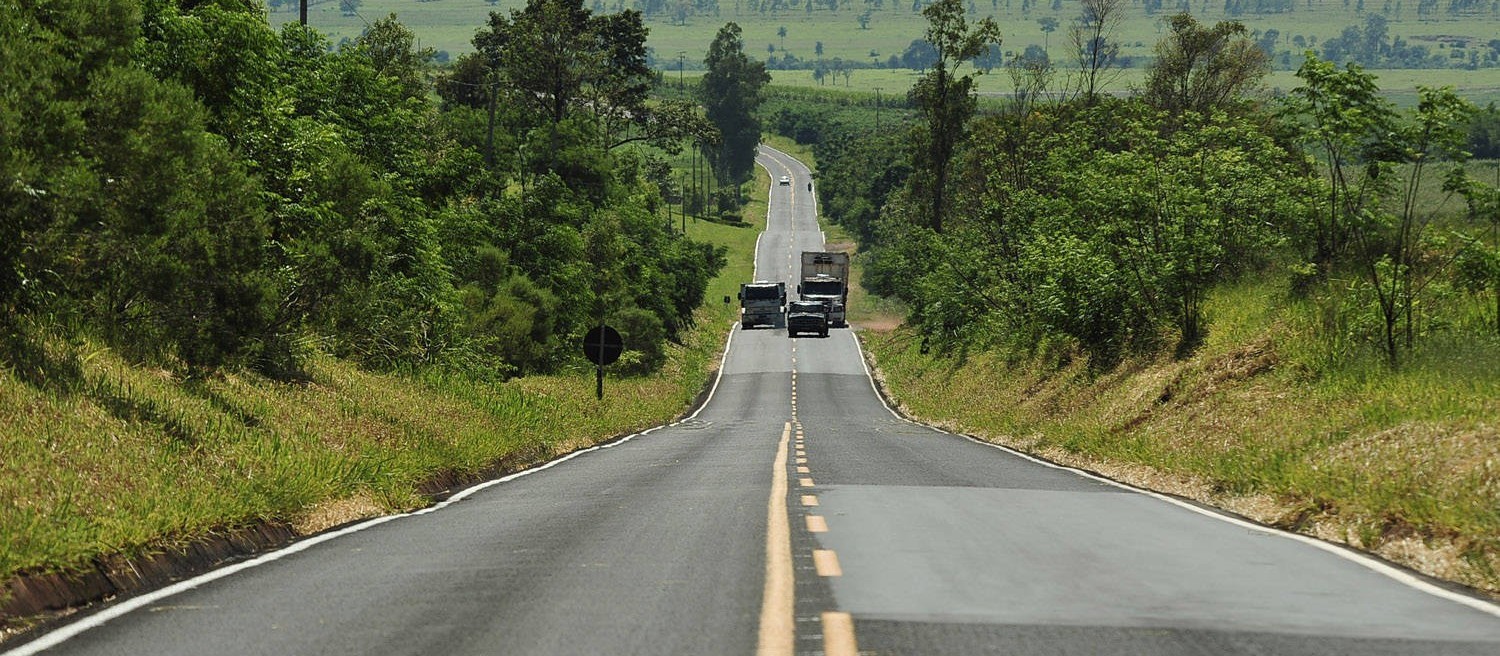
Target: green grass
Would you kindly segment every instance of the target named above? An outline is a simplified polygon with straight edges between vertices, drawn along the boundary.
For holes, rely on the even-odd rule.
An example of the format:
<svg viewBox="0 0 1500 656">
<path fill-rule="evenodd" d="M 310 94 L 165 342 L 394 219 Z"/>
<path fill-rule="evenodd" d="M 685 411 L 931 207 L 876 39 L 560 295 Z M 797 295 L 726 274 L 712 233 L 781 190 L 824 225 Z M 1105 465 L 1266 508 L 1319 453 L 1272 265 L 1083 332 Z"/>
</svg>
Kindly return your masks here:
<svg viewBox="0 0 1500 656">
<path fill-rule="evenodd" d="M 729 265 L 709 286 L 708 297 L 681 346 L 669 346 L 668 362 L 658 374 L 606 380 L 606 399 L 595 401 L 592 371 L 525 377 L 497 385 L 433 372 L 415 375 L 374 373 L 326 356 L 309 361 L 306 382 L 283 383 L 241 371 L 189 382 L 163 370 L 136 364 L 92 342 L 66 343 L 43 329 L 31 328 L 36 359 L 0 371 L 0 556 L 0 581 L 22 572 L 68 570 L 105 554 L 135 555 L 192 540 L 218 530 L 265 521 L 286 521 L 306 533 L 365 516 L 417 508 L 429 502 L 419 491 L 433 480 L 473 477 L 496 466 L 513 469 L 672 419 L 687 408 L 714 371 L 736 308 L 721 301 L 750 276 L 755 237 L 764 223 L 766 180 L 761 179 L 742 226 L 688 220 L 689 236 L 729 246 Z"/>
<path fill-rule="evenodd" d="M 816 45 L 822 41 L 824 58 L 866 63 L 898 54 L 925 32 L 925 20 L 910 10 L 910 3 L 886 3 L 884 9 L 875 11 L 868 30 L 859 29 L 856 18 L 864 7 L 807 13 L 801 9 L 776 15 L 749 12 L 748 5 L 722 0 L 719 15 L 694 16 L 684 25 L 671 25 L 664 17 L 647 21 L 657 67 L 675 78 L 680 53 L 688 72 L 697 67 L 719 27 L 732 20 L 742 27 L 747 54 L 764 60 L 770 46 L 808 61 L 817 59 Z M 492 10 L 506 11 L 523 5 L 522 0 L 501 0 L 493 7 L 483 0 L 365 0 L 356 16 L 342 16 L 333 1 L 312 7 L 309 23 L 337 40 L 356 37 L 368 22 L 392 12 L 419 35 L 422 45 L 457 55 L 472 50 L 470 40 Z M 1030 45 L 1045 46 L 1059 65 L 1065 65 L 1068 22 L 1079 12 L 1077 3 L 1068 1 L 1055 13 L 1047 5 L 1023 14 L 1018 0 L 993 6 L 986 0 L 976 2 L 977 16 L 992 15 L 1002 28 L 1004 50 L 1018 53 Z M 1297 35 L 1322 41 L 1337 36 L 1347 26 L 1364 23 L 1364 15 L 1334 0 L 1317 0 L 1288 14 L 1238 17 L 1255 33 L 1275 28 L 1282 35 L 1275 50 L 1301 52 L 1292 40 Z M 1475 48 L 1500 34 L 1500 17 L 1493 14 L 1455 18 L 1442 14 L 1434 20 L 1417 20 L 1414 2 L 1406 2 L 1400 15 L 1390 12 L 1389 33 L 1441 53 L 1449 52 L 1429 38 L 1439 35 L 1468 37 Z M 1382 87 L 1392 94 L 1409 95 L 1416 84 L 1453 84 L 1479 103 L 1500 100 L 1500 68 L 1466 71 L 1457 69 L 1380 71 Z M 1128 5 L 1127 18 L 1116 38 L 1123 44 L 1122 55 L 1140 60 L 1148 58 L 1163 31 L 1158 18 L 1145 15 L 1137 5 Z M 850 87 L 871 91 L 878 86 L 890 93 L 905 93 L 916 73 L 904 70 L 856 70 L 849 78 Z M 817 86 L 810 71 L 773 71 L 777 85 Z M 1200 22 L 1226 20 L 1222 4 L 1193 5 Z M 983 93 L 1006 92 L 1009 83 L 1003 74 L 982 76 L 979 89 Z M 1122 92 L 1141 82 L 1142 70 L 1134 67 L 1106 88 Z M 1295 84 L 1289 71 L 1277 71 L 1268 82 L 1268 87 L 1288 89 Z M 1045 17 L 1058 18 L 1061 28 L 1047 36 L 1037 22 Z M 295 10 L 269 13 L 273 25 L 297 19 Z M 1383 10 L 1382 1 L 1368 0 L 1366 7 L 1371 14 Z M 788 34 L 784 40 L 776 34 L 784 26 Z"/>
</svg>

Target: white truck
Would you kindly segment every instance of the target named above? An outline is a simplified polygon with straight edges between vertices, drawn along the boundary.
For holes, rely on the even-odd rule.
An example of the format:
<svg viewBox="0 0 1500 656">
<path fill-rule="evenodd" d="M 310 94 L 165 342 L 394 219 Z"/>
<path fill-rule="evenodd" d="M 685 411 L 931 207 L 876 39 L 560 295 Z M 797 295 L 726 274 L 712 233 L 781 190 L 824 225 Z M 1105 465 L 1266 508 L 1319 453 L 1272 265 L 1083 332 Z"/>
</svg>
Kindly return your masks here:
<svg viewBox="0 0 1500 656">
<path fill-rule="evenodd" d="M 849 253 L 835 252 L 803 251 L 801 255 L 801 268 L 797 290 L 800 300 L 823 301 L 829 308 L 829 324 L 836 326 L 847 326 L 846 311 L 850 265 Z"/>
<path fill-rule="evenodd" d="M 784 321 L 784 307 L 786 303 L 786 286 L 784 282 L 757 281 L 742 284 L 739 293 L 741 305 L 741 326 L 746 329 L 756 325 L 769 325 L 780 328 Z"/>
</svg>

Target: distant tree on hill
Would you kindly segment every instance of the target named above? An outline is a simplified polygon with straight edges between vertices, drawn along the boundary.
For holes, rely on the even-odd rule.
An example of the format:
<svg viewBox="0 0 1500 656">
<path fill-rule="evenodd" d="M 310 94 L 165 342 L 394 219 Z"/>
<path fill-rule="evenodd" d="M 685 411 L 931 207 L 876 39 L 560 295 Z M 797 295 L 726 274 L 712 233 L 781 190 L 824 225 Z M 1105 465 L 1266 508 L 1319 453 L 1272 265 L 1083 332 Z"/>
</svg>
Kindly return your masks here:
<svg viewBox="0 0 1500 656">
<path fill-rule="evenodd" d="M 707 119 L 720 131 L 722 141 L 713 162 L 713 167 L 721 185 L 738 185 L 749 180 L 754 164 L 754 158 L 761 131 L 760 124 L 753 114 L 762 101 L 761 90 L 771 80 L 763 63 L 753 61 L 745 54 L 741 27 L 731 21 L 720 29 L 710 46 L 704 61 L 706 73 L 700 80 L 697 96 L 706 109 Z"/>
</svg>

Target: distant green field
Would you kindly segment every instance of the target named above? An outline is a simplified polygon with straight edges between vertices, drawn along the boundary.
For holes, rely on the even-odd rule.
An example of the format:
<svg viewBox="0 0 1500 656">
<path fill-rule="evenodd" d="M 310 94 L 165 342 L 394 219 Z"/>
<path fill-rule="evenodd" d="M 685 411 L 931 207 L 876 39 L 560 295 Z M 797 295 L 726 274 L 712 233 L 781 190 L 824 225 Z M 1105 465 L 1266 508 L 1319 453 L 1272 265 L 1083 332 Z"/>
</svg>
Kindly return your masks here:
<svg viewBox="0 0 1500 656">
<path fill-rule="evenodd" d="M 701 15 L 689 18 L 686 25 L 672 25 L 664 17 L 647 20 L 657 67 L 675 74 L 680 56 L 688 71 L 700 66 L 703 54 L 718 29 L 729 20 L 741 24 L 748 53 L 764 59 L 773 47 L 778 57 L 784 51 L 804 60 L 817 59 L 816 46 L 821 41 L 824 58 L 866 63 L 898 55 L 924 32 L 925 22 L 907 3 L 883 3 L 883 8 L 872 12 L 868 30 L 859 28 L 857 18 L 869 4 L 852 2 L 837 12 L 796 10 L 774 14 L 750 13 L 747 0 L 721 0 L 719 16 Z M 393 12 L 419 35 L 422 44 L 455 56 L 473 49 L 469 41 L 491 11 L 520 7 L 524 0 L 499 0 L 494 6 L 485 0 L 364 0 L 355 16 L 342 16 L 335 1 L 312 6 L 309 23 L 337 40 L 357 35 L 369 21 Z M 1064 0 L 1055 13 L 1047 2 L 1023 14 L 1020 0 L 974 0 L 974 17 L 992 15 L 1003 29 L 1005 50 L 1018 52 L 1033 44 L 1046 47 L 1059 65 L 1065 60 L 1067 23 L 1078 13 L 1078 0 Z M 1294 37 L 1323 41 L 1339 34 L 1346 26 L 1364 23 L 1365 15 L 1356 11 L 1357 1 L 1347 5 L 1341 0 L 1310 0 L 1287 14 L 1239 17 L 1258 36 L 1261 31 L 1275 29 L 1282 35 L 1276 49 L 1298 51 Z M 1500 36 L 1500 14 L 1417 21 L 1415 0 L 1391 3 L 1387 14 L 1390 34 L 1442 53 L 1451 52 L 1435 37 L 1468 39 L 1472 49 Z M 1408 92 L 1418 84 L 1453 84 L 1481 103 L 1500 99 L 1500 68 L 1472 70 L 1377 70 L 1387 91 Z M 1123 56 L 1147 58 L 1163 30 L 1158 18 L 1147 16 L 1134 2 L 1117 39 L 1124 43 Z M 848 79 L 849 87 L 903 93 L 916 75 L 906 70 L 855 70 Z M 777 85 L 817 86 L 810 71 L 775 71 Z M 1224 20 L 1223 3 L 1194 3 L 1195 13 L 1201 22 Z M 984 77 L 979 91 L 991 93 L 1007 91 L 1008 81 L 1002 74 Z M 1141 79 L 1141 69 L 1132 69 L 1108 87 L 1115 91 L 1125 91 Z M 1290 88 L 1294 82 L 1289 72 L 1278 71 L 1268 82 L 1268 87 Z M 296 20 L 296 10 L 270 12 L 272 24 Z M 1056 18 L 1061 26 L 1048 36 L 1041 31 L 1039 19 Z M 1371 13 L 1384 10 L 1385 0 L 1368 0 L 1363 4 Z M 618 0 L 608 0 L 596 6 L 613 8 Z M 785 40 L 776 34 L 785 26 Z"/>
<path fill-rule="evenodd" d="M 1399 69 L 1371 71 L 1386 94 L 1399 104 L 1406 105 L 1415 103 L 1417 85 L 1454 86 L 1471 100 L 1481 105 L 1491 102 L 1500 102 L 1500 68 L 1471 71 L 1454 69 L 1432 70 Z M 918 72 L 906 69 L 871 69 L 853 71 L 846 82 L 842 77 L 836 85 L 831 83 L 819 84 L 810 71 L 796 70 L 772 71 L 773 83 L 779 86 L 832 89 L 872 93 L 878 88 L 885 97 L 904 96 L 918 77 Z M 1007 94 L 1012 91 L 1010 78 L 1000 70 L 979 77 L 977 88 L 981 94 Z M 1144 69 L 1126 69 L 1105 88 L 1111 92 L 1126 92 L 1142 86 L 1145 76 Z M 1264 80 L 1266 92 L 1287 91 L 1300 84 L 1293 71 L 1275 71 Z M 689 83 L 695 78 L 694 72 L 689 71 L 684 74 Z M 677 79 L 675 70 L 668 79 L 673 82 Z"/>
</svg>

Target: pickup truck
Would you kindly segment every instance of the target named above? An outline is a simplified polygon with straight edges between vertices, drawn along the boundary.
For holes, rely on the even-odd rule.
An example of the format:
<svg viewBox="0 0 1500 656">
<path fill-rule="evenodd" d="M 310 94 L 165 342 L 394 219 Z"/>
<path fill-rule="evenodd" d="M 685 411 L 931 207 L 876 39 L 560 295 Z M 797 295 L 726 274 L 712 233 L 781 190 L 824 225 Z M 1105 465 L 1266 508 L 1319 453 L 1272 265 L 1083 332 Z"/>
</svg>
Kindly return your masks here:
<svg viewBox="0 0 1500 656">
<path fill-rule="evenodd" d="M 826 338 L 829 334 L 828 307 L 826 303 L 819 301 L 793 301 L 787 305 L 786 323 L 789 338 L 803 333 L 816 334 Z"/>
</svg>

